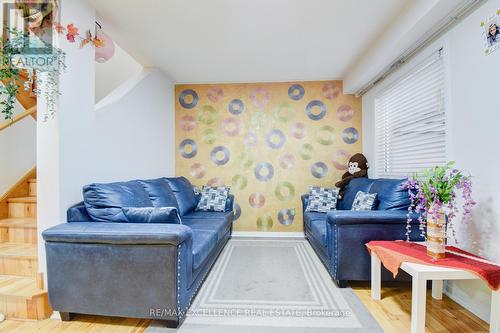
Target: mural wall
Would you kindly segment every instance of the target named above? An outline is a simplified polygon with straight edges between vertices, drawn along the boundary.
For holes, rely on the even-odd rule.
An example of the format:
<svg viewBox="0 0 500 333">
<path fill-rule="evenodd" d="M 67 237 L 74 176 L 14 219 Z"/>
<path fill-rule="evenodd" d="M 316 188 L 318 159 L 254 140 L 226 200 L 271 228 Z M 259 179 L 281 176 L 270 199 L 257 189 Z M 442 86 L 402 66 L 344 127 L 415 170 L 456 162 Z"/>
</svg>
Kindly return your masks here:
<svg viewBox="0 0 500 333">
<path fill-rule="evenodd" d="M 342 95 L 342 81 L 319 81 L 313 82 L 189 85 L 176 85 L 176 175 L 187 177 L 194 185 L 229 185 L 236 198 L 235 211 L 237 219 L 234 225 L 234 231 L 302 231 L 302 213 L 300 196 L 308 191 L 310 185 L 331 187 L 341 176 L 351 155 L 362 151 L 361 134 L 361 100 L 351 95 Z"/>
</svg>

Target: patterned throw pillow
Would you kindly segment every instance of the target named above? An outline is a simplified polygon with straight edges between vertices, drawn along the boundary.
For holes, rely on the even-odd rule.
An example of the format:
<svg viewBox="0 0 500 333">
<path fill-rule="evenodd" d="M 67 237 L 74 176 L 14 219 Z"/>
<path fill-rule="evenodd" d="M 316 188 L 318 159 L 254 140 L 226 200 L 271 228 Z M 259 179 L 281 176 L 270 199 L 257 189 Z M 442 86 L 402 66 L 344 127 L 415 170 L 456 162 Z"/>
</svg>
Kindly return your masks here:
<svg viewBox="0 0 500 333">
<path fill-rule="evenodd" d="M 311 186 L 309 192 L 309 198 L 307 207 L 305 212 L 318 212 L 325 213 L 336 209 L 339 190 L 338 188 L 324 188 L 315 186 Z"/>
<path fill-rule="evenodd" d="M 371 210 L 375 209 L 375 206 L 377 197 L 377 193 L 370 193 L 359 191 L 358 191 L 353 202 L 351 210 L 358 211 L 367 210 Z"/>
<path fill-rule="evenodd" d="M 201 193 L 201 197 L 196 208 L 197 211 L 209 211 L 224 212 L 225 210 L 226 201 L 228 197 L 230 188 L 222 186 L 221 187 L 217 187 L 203 186 Z"/>
</svg>

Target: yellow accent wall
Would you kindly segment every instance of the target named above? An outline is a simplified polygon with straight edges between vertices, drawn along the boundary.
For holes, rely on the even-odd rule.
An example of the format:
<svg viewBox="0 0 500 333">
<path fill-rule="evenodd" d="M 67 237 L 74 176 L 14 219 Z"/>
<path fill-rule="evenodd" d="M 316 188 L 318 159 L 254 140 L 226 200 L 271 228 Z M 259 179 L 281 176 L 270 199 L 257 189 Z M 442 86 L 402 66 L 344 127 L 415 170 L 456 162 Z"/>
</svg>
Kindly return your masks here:
<svg viewBox="0 0 500 333">
<path fill-rule="evenodd" d="M 346 162 L 352 154 L 362 151 L 361 111 L 361 99 L 350 95 L 342 95 L 342 81 L 316 81 L 310 82 L 257 83 L 239 84 L 198 84 L 176 85 L 175 90 L 176 103 L 175 108 L 176 130 L 176 175 L 187 177 L 194 185 L 228 185 L 235 196 L 235 213 L 238 217 L 234 224 L 234 231 L 260 231 L 293 232 L 302 231 L 302 218 L 301 195 L 307 192 L 310 185 L 331 187 L 339 180 L 346 169 Z"/>
</svg>

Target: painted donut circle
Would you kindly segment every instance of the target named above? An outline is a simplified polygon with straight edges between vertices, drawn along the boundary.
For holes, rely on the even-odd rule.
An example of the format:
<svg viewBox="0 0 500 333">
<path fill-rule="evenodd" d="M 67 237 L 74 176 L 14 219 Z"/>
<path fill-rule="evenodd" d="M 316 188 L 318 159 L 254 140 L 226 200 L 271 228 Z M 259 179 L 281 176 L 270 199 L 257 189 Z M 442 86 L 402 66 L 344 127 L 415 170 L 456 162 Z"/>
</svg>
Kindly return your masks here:
<svg viewBox="0 0 500 333">
<path fill-rule="evenodd" d="M 221 100 L 224 96 L 223 90 L 221 88 L 217 87 L 213 87 L 208 90 L 207 95 L 208 98 L 211 102 L 216 103 Z"/>
<path fill-rule="evenodd" d="M 180 143 L 179 148 L 179 152 L 181 156 L 187 159 L 193 158 L 197 153 L 197 145 L 195 141 L 191 139 L 185 139 Z"/>
<path fill-rule="evenodd" d="M 332 126 L 326 125 L 325 125 L 321 127 L 317 133 L 317 142 L 323 145 L 330 145 L 334 143 L 335 141 L 335 130 Z"/>
<path fill-rule="evenodd" d="M 282 148 L 285 143 L 286 139 L 285 136 L 281 130 L 277 129 L 273 129 L 267 133 L 266 140 L 267 143 L 270 148 L 274 149 L 278 149 Z"/>
<path fill-rule="evenodd" d="M 341 91 L 340 87 L 338 84 L 331 82 L 327 82 L 329 83 L 325 83 L 322 88 L 323 96 L 328 99 L 332 100 L 336 98 L 340 95 Z"/>
<path fill-rule="evenodd" d="M 270 97 L 270 95 L 268 91 L 262 88 L 257 88 L 251 92 L 249 97 L 252 104 L 257 108 L 264 108 L 268 104 Z"/>
<path fill-rule="evenodd" d="M 291 120 L 295 115 L 295 111 L 291 106 L 290 104 L 286 102 L 281 102 L 275 109 L 274 113 L 276 118 L 281 122 L 285 123 Z"/>
<path fill-rule="evenodd" d="M 235 189 L 240 190 L 241 190 L 245 189 L 248 183 L 248 182 L 246 177 L 242 175 L 236 175 L 232 177 L 232 185 Z"/>
<path fill-rule="evenodd" d="M 210 155 L 213 162 L 215 165 L 220 166 L 224 165 L 229 161 L 230 157 L 230 153 L 229 149 L 223 146 L 218 146 L 214 148 L 213 148 Z"/>
<path fill-rule="evenodd" d="M 332 162 L 335 168 L 342 171 L 347 169 L 347 165 L 351 155 L 348 151 L 342 149 L 335 152 L 333 157 Z"/>
<path fill-rule="evenodd" d="M 238 205 L 240 204 L 234 203 L 233 211 L 234 213 L 234 218 L 233 222 L 237 221 L 241 216 L 241 207 Z"/>
<path fill-rule="evenodd" d="M 244 103 L 239 99 L 233 99 L 228 105 L 228 110 L 231 114 L 236 115 L 237 115 L 241 114 L 244 110 Z"/>
<path fill-rule="evenodd" d="M 195 120 L 193 116 L 186 115 L 181 118 L 180 125 L 181 129 L 182 129 L 185 131 L 189 131 L 193 130 L 196 126 L 196 124 Z"/>
<path fill-rule="evenodd" d="M 292 136 L 297 139 L 303 139 L 306 135 L 306 127 L 304 123 L 299 122 L 292 124 L 291 132 Z"/>
<path fill-rule="evenodd" d="M 293 224 L 294 219 L 296 214 L 296 210 L 295 209 L 291 209 L 283 208 L 285 209 L 281 209 L 278 214 L 278 220 L 280 224 L 285 225 L 289 225 Z"/>
<path fill-rule="evenodd" d="M 266 231 L 271 230 L 273 225 L 273 221 L 271 217 L 269 215 L 265 215 L 258 218 L 256 223 L 259 230 Z"/>
<path fill-rule="evenodd" d="M 256 134 L 252 132 L 248 132 L 244 137 L 244 142 L 245 146 L 250 147 L 254 147 L 256 146 L 258 142 L 258 138 Z"/>
<path fill-rule="evenodd" d="M 326 106 L 324 103 L 318 100 L 312 100 L 306 107 L 306 113 L 308 117 L 312 120 L 320 120 L 325 116 L 327 111 Z M 319 109 L 319 113 L 315 113 L 314 111 L 317 107 Z"/>
<path fill-rule="evenodd" d="M 260 208 L 264 206 L 265 202 L 265 197 L 262 193 L 258 192 L 253 192 L 249 197 L 249 203 L 252 208 Z"/>
<path fill-rule="evenodd" d="M 312 158 L 314 150 L 312 145 L 310 144 L 303 144 L 299 149 L 299 154 L 303 160 L 309 160 Z"/>
<path fill-rule="evenodd" d="M 204 177 L 206 173 L 206 169 L 204 165 L 200 163 L 194 163 L 191 167 L 190 172 L 191 176 L 195 178 L 199 179 Z"/>
<path fill-rule="evenodd" d="M 265 113 L 264 112 L 256 111 L 258 112 L 253 112 L 250 122 L 253 129 L 258 129 L 267 125 L 267 117 Z"/>
<path fill-rule="evenodd" d="M 192 89 L 189 89 L 182 91 L 180 95 L 179 96 L 179 102 L 183 108 L 190 109 L 194 108 L 197 105 L 198 101 L 198 97 L 197 93 L 193 90 Z"/>
<path fill-rule="evenodd" d="M 350 121 L 354 116 L 355 111 L 354 110 L 350 105 L 342 105 L 338 107 L 337 112 L 337 118 L 342 121 L 345 122 Z"/>
<path fill-rule="evenodd" d="M 247 169 L 251 167 L 253 164 L 253 158 L 251 153 L 247 151 L 246 151 L 242 153 L 241 153 L 239 157 L 240 163 L 240 167 L 244 168 L 242 169 Z"/>
<path fill-rule="evenodd" d="M 327 175 L 328 171 L 328 166 L 323 162 L 315 162 L 311 167 L 311 172 L 314 177 L 319 179 L 323 178 Z"/>
<path fill-rule="evenodd" d="M 291 86 L 290 86 L 288 90 L 288 96 L 293 100 L 298 100 L 302 99 L 305 93 L 305 90 L 303 86 L 299 84 L 295 84 Z"/>
<path fill-rule="evenodd" d="M 295 163 L 295 158 L 292 154 L 288 153 L 285 153 L 279 157 L 279 162 L 280 166 L 284 169 L 291 169 L 294 167 Z"/>
<path fill-rule="evenodd" d="M 224 180 L 218 177 L 216 177 L 209 180 L 208 179 L 207 186 L 215 187 L 218 187 L 225 186 Z"/>
<path fill-rule="evenodd" d="M 222 122 L 222 123 L 221 127 L 223 132 L 228 136 L 235 136 L 239 135 L 241 128 L 240 121 L 236 118 L 233 117 L 229 118 L 225 118 Z"/>
<path fill-rule="evenodd" d="M 275 189 L 275 196 L 281 201 L 287 201 L 293 198 L 295 194 L 295 188 L 290 182 L 284 181 L 279 183 L 278 184 Z"/>
<path fill-rule="evenodd" d="M 355 128 L 351 127 L 350 127 L 348 128 L 347 128 L 343 131 L 342 136 L 343 141 L 347 144 L 353 144 L 357 142 L 359 138 L 359 134 L 357 130 Z"/>
<path fill-rule="evenodd" d="M 254 170 L 255 177 L 260 181 L 265 182 L 271 180 L 274 175 L 274 170 L 273 165 L 267 162 L 259 162 L 256 166 Z M 265 173 L 262 172 L 265 171 Z"/>
<path fill-rule="evenodd" d="M 206 144 L 213 144 L 216 140 L 216 134 L 214 130 L 210 128 L 205 130 L 202 133 L 202 141 Z"/>
<path fill-rule="evenodd" d="M 214 107 L 210 105 L 203 105 L 199 110 L 197 116 L 197 120 L 202 123 L 206 125 L 209 125 L 215 122 L 217 118 L 217 113 Z"/>
</svg>

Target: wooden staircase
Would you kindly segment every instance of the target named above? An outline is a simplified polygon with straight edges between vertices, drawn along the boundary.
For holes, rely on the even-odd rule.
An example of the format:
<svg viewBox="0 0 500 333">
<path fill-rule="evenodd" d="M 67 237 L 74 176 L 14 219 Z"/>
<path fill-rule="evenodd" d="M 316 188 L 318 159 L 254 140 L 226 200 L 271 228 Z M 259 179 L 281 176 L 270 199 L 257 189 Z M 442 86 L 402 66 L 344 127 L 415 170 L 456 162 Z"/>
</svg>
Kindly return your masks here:
<svg viewBox="0 0 500 333">
<path fill-rule="evenodd" d="M 44 319 L 49 317 L 52 312 L 48 302 L 48 294 L 43 285 L 43 278 L 38 270 L 36 209 L 36 171 L 33 169 L 21 180 L 10 189 L 4 197 L 0 199 L 0 310 L 7 318 L 26 319 Z"/>
</svg>

